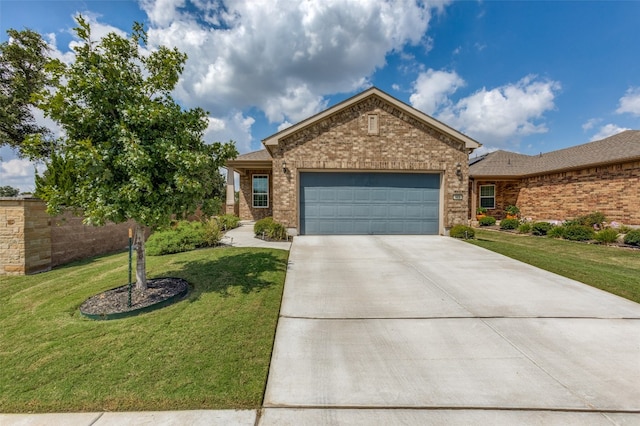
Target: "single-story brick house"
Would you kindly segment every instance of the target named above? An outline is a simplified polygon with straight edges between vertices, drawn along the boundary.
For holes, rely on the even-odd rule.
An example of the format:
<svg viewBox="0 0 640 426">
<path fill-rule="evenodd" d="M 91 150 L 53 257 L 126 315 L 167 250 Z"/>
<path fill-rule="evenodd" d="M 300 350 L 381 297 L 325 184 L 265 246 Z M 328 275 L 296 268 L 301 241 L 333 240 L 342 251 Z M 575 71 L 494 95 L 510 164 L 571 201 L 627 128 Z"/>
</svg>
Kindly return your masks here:
<svg viewBox="0 0 640 426">
<path fill-rule="evenodd" d="M 318 114 L 264 139 L 265 149 L 242 155 L 228 162 L 227 212 L 234 212 L 234 171 L 240 174 L 239 203 L 238 212 L 241 219 L 256 220 L 269 216 L 288 227 L 293 234 L 445 234 L 454 224 L 467 224 L 469 216 L 468 182 L 468 155 L 480 145 L 477 141 L 373 87 Z"/>
<path fill-rule="evenodd" d="M 501 220 L 505 215 L 504 209 L 511 204 L 520 207 L 522 217 L 538 220 L 565 220 L 597 211 L 601 212 L 611 221 L 617 221 L 627 225 L 640 225 L 640 130 L 629 130 L 604 139 L 552 152 L 532 156 L 503 151 L 497 151 L 469 160 L 470 214 L 475 214 L 477 206 L 487 207 L 489 215 Z"/>
</svg>

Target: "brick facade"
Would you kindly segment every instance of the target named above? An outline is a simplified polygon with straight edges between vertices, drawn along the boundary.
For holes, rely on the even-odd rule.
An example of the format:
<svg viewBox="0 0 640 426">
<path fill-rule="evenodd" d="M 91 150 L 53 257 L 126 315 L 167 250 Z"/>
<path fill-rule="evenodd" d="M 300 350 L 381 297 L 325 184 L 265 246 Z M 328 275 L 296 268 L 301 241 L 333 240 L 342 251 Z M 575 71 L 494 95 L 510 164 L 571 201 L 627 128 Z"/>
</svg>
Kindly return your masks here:
<svg viewBox="0 0 640 426">
<path fill-rule="evenodd" d="M 521 208 L 523 217 L 530 217 L 535 220 L 554 219 L 563 220 L 598 211 L 604 214 L 609 221 L 616 221 L 629 225 L 640 225 L 640 162 L 625 163 L 545 175 L 523 179 L 522 186 L 518 199 L 518 204 Z"/>
<path fill-rule="evenodd" d="M 466 224 L 468 213 L 467 193 L 468 155 L 464 144 L 428 126 L 394 105 L 376 97 L 369 97 L 317 122 L 305 127 L 281 140 L 278 146 L 272 150 L 273 164 L 272 194 L 274 219 L 290 228 L 298 228 L 298 194 L 299 186 L 298 177 L 300 172 L 309 171 L 395 171 L 440 173 L 442 177 L 441 227 L 448 228 L 456 224 Z M 376 134 L 369 134 L 368 119 L 373 114 L 377 116 L 378 130 Z M 241 177 L 241 185 L 250 185 L 250 174 Z M 454 194 L 462 194 L 462 200 L 453 200 Z M 282 169 L 283 159 L 286 163 L 286 173 Z M 241 200 L 241 218 L 244 213 Z M 455 172 L 460 167 L 460 176 Z"/>
<path fill-rule="evenodd" d="M 238 209 L 239 217 L 244 220 L 259 220 L 268 217 L 273 216 L 273 184 L 272 171 L 268 169 L 257 169 L 255 170 L 246 170 L 240 177 L 239 204 Z M 252 183 L 254 175 L 267 175 L 269 178 L 269 208 L 253 208 L 253 202 Z"/>
<path fill-rule="evenodd" d="M 597 211 L 603 213 L 609 221 L 617 221 L 627 225 L 640 226 L 640 162 L 636 161 L 547 174 L 524 178 L 517 182 L 479 180 L 476 185 L 496 184 L 496 209 L 487 213 L 499 219 L 504 217 L 503 208 L 513 203 L 520 208 L 522 217 L 534 220 L 566 220 Z"/>
</svg>

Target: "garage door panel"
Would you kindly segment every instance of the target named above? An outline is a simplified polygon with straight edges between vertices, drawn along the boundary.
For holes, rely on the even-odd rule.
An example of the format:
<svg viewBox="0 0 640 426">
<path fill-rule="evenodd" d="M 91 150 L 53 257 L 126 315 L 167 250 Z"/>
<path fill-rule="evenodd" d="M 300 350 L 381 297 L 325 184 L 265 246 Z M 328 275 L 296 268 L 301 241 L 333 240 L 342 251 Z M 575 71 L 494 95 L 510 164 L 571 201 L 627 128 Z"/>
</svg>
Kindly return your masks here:
<svg viewBox="0 0 640 426">
<path fill-rule="evenodd" d="M 439 234 L 439 198 L 440 176 L 436 174 L 364 173 L 316 173 L 310 172 L 300 174 L 300 209 L 301 233 L 306 234 Z"/>
</svg>

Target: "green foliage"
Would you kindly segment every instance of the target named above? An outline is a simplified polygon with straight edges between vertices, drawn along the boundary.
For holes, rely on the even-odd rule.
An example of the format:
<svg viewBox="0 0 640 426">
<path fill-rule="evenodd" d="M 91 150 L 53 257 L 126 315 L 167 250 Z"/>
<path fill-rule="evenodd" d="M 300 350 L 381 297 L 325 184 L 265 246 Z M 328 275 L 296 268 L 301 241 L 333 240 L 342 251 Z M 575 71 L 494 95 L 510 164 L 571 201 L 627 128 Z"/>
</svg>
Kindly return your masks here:
<svg viewBox="0 0 640 426">
<path fill-rule="evenodd" d="M 522 223 L 518 228 L 518 232 L 522 234 L 527 234 L 531 232 L 531 228 L 532 228 L 530 223 Z"/>
<path fill-rule="evenodd" d="M 487 216 L 480 218 L 479 221 L 480 226 L 490 226 L 495 225 L 496 221 L 496 220 L 494 217 L 490 216 Z"/>
<path fill-rule="evenodd" d="M 273 223 L 274 222 L 272 217 L 266 217 L 255 222 L 254 227 L 254 234 L 257 236 L 261 237 L 266 234 L 269 228 Z"/>
<path fill-rule="evenodd" d="M 617 241 L 619 233 L 616 229 L 610 228 L 606 228 L 596 233 L 595 238 L 597 241 L 603 244 L 611 244 Z"/>
<path fill-rule="evenodd" d="M 606 221 L 606 217 L 602 213 L 598 212 L 594 212 L 589 214 L 581 216 L 569 221 L 565 222 L 565 225 L 572 225 L 576 224 L 591 227 L 593 228 L 594 226 L 601 227 L 602 223 Z"/>
<path fill-rule="evenodd" d="M 12 186 L 3 186 L 1 187 L 0 188 L 0 197 L 15 197 L 19 195 L 20 191 L 19 189 L 11 187 Z"/>
<path fill-rule="evenodd" d="M 477 207 L 476 212 L 476 214 L 485 214 L 487 213 L 487 209 L 483 207 Z"/>
<path fill-rule="evenodd" d="M 203 245 L 210 247 L 216 246 L 220 241 L 223 235 L 223 231 L 221 228 L 220 222 L 215 218 L 211 218 L 203 222 L 204 234 Z"/>
<path fill-rule="evenodd" d="M 62 126 L 66 138 L 58 142 L 44 174 L 36 179 L 37 195 L 46 201 L 49 212 L 56 213 L 63 206 L 81 209 L 89 224 L 101 225 L 108 221 L 119 223 L 132 218 L 136 223 L 136 243 L 139 256 L 137 267 L 138 287 L 144 288 L 144 241 L 139 237 L 142 226 L 158 229 L 169 224 L 173 216 L 180 218 L 193 214 L 198 207 L 207 215 L 212 215 L 220 204 L 219 199 L 211 198 L 216 182 L 217 171 L 227 159 L 238 155 L 233 143 L 204 143 L 203 136 L 208 124 L 207 113 L 199 108 L 185 110 L 170 97 L 183 70 L 187 57 L 175 48 L 161 47 L 150 49 L 146 46 L 146 34 L 141 24 L 135 23 L 129 38 L 111 33 L 96 41 L 87 22 L 79 15 L 75 31 L 80 41 L 74 48 L 75 60 L 70 66 L 58 61 L 51 61 L 47 66 L 52 77 L 51 90 L 40 94 L 38 106 L 51 118 Z"/>
<path fill-rule="evenodd" d="M 509 205 L 505 210 L 506 213 L 513 216 L 518 216 L 516 215 L 520 214 L 520 210 L 517 206 L 513 205 Z"/>
<path fill-rule="evenodd" d="M 204 224 L 198 221 L 191 222 L 187 221 L 179 221 L 174 227 L 170 227 L 166 229 L 154 232 L 148 239 L 146 245 L 147 254 L 151 256 L 155 256 L 189 251 L 206 245 L 206 232 Z"/>
<path fill-rule="evenodd" d="M 564 227 L 563 238 L 573 241 L 584 241 L 593 240 L 595 237 L 595 232 L 593 228 L 588 226 L 582 225 L 568 225 Z"/>
<path fill-rule="evenodd" d="M 17 149 L 20 155 L 36 159 L 47 157 L 49 152 L 48 144 L 43 141 L 51 135 L 47 128 L 36 125 L 32 110 L 35 105 L 33 98 L 34 94 L 44 88 L 47 83 L 47 76 L 45 69 L 48 60 L 47 56 L 49 47 L 39 34 L 29 29 L 18 31 L 10 28 L 7 32 L 9 40 L 0 44 L 0 147 L 4 145 Z M 28 147 L 23 144 L 27 137 L 35 137 L 39 142 Z"/>
<path fill-rule="evenodd" d="M 103 224 L 107 221 L 120 222 L 133 218 L 139 224 L 155 228 L 167 225 L 174 215 L 192 214 L 200 204 L 206 214 L 216 205 L 208 196 L 212 193 L 217 169 L 237 153 L 233 144 L 205 144 L 202 137 L 208 124 L 206 112 L 199 108 L 184 110 L 169 95 L 178 81 L 187 56 L 177 50 L 161 46 L 146 55 L 146 34 L 140 24 L 136 23 L 129 39 L 111 32 L 98 42 L 91 41 L 91 27 L 80 15 L 75 30 L 81 42 L 74 48 L 76 61 L 68 66 L 57 61 L 51 71 L 54 76 L 54 88 L 41 96 L 39 107 L 65 129 L 66 137 L 55 150 L 56 158 L 48 162 L 46 174 L 37 180 L 38 194 L 47 201 L 50 211 L 62 204 L 82 208 L 89 223 Z"/>
<path fill-rule="evenodd" d="M 227 214 L 220 216 L 217 218 L 221 229 L 225 231 L 231 229 L 237 228 L 239 226 L 240 218 L 232 214 Z"/>
<path fill-rule="evenodd" d="M 566 229 L 565 226 L 554 226 L 550 229 L 549 229 L 546 235 L 549 237 L 554 238 L 564 238 Z"/>
<path fill-rule="evenodd" d="M 500 221 L 500 229 L 509 230 L 517 229 L 520 223 L 518 219 L 504 219 Z"/>
<path fill-rule="evenodd" d="M 616 228 L 612 228 L 615 229 L 621 234 L 626 234 L 632 230 L 634 229 L 629 227 L 629 226 L 624 225 L 620 225 Z"/>
<path fill-rule="evenodd" d="M 538 236 L 542 236 L 547 235 L 547 233 L 553 226 L 553 225 L 547 222 L 536 222 L 531 226 L 531 230 L 532 234 Z"/>
<path fill-rule="evenodd" d="M 630 245 L 636 246 L 640 246 L 640 229 L 635 229 L 626 233 L 624 239 L 624 243 Z"/>
<path fill-rule="evenodd" d="M 286 227 L 278 222 L 274 221 L 272 217 L 268 217 L 257 221 L 254 225 L 254 234 L 259 237 L 265 237 L 272 240 L 284 240 L 288 239 L 288 235 Z"/>
<path fill-rule="evenodd" d="M 454 238 L 471 239 L 475 238 L 475 230 L 469 226 L 461 225 L 454 225 L 450 230 L 449 235 Z"/>
</svg>

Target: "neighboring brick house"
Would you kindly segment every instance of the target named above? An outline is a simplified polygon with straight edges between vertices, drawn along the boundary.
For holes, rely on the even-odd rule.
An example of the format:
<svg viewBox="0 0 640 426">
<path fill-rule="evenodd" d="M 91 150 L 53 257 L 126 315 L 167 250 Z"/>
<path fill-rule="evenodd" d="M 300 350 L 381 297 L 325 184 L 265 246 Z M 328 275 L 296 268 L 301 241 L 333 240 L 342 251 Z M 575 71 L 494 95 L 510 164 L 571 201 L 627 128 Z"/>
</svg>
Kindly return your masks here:
<svg viewBox="0 0 640 426">
<path fill-rule="evenodd" d="M 511 204 L 520 207 L 522 217 L 537 220 L 565 220 L 597 211 L 601 212 L 611 221 L 617 221 L 627 225 L 640 225 L 640 130 L 628 130 L 602 140 L 539 155 L 531 156 L 504 151 L 497 151 L 470 160 L 470 215 L 475 213 L 477 206 L 481 205 L 488 208 L 488 214 L 499 219 L 505 217 L 504 209 Z"/>
<path fill-rule="evenodd" d="M 255 220 L 270 216 L 287 226 L 292 233 L 307 234 L 445 234 L 452 225 L 468 223 L 468 159 L 471 152 L 480 146 L 478 142 L 379 90 L 372 88 L 263 140 L 266 149 L 242 155 L 228 162 L 227 212 L 234 212 L 234 171 L 240 174 L 239 215 L 241 219 Z"/>
</svg>

